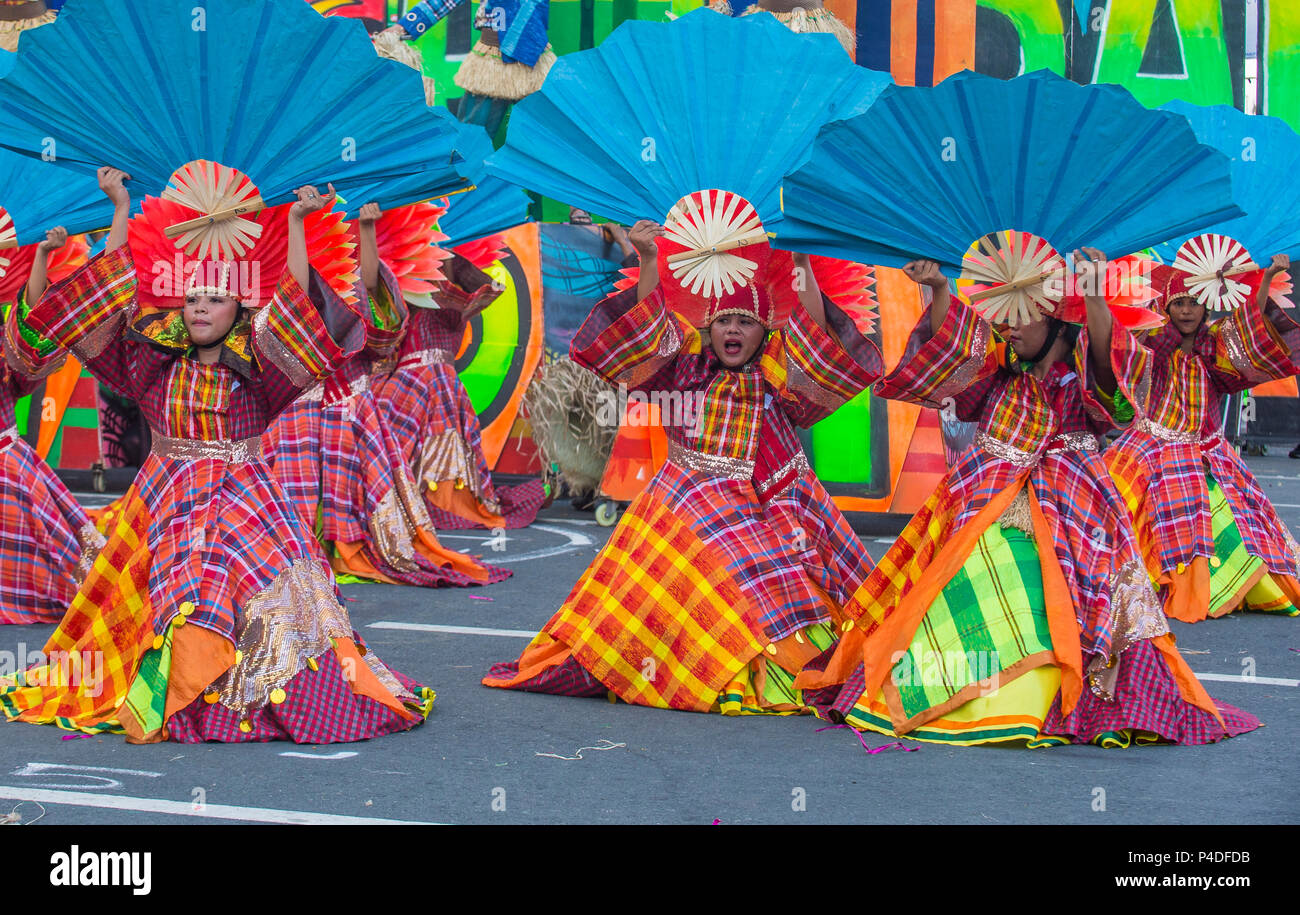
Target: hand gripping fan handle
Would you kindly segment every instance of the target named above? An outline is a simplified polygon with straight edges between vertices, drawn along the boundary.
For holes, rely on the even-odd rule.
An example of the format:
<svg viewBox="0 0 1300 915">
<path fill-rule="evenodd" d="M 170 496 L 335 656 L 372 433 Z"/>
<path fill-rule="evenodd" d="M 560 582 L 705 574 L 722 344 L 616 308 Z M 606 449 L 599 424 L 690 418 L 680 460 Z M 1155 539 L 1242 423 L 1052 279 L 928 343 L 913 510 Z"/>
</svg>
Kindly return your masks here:
<svg viewBox="0 0 1300 915">
<path fill-rule="evenodd" d="M 168 238 L 173 240 L 190 231 L 241 216 L 256 214 L 267 207 L 260 196 L 252 199 L 241 205 L 171 225 L 165 228 L 164 235 Z"/>
<path fill-rule="evenodd" d="M 725 242 L 706 248 L 699 248 L 675 253 L 667 257 L 666 261 L 669 266 L 673 266 L 680 262 L 699 258 L 711 254 L 722 253 L 739 248 L 761 243 L 767 240 L 766 232 L 759 232 Z"/>
<path fill-rule="evenodd" d="M 968 296 L 969 301 L 973 304 L 995 296 L 1021 290 L 1041 283 L 1059 271 L 1059 269 L 1043 272 L 1037 276 L 1030 276 L 1010 282 L 993 286 L 976 292 Z"/>
</svg>

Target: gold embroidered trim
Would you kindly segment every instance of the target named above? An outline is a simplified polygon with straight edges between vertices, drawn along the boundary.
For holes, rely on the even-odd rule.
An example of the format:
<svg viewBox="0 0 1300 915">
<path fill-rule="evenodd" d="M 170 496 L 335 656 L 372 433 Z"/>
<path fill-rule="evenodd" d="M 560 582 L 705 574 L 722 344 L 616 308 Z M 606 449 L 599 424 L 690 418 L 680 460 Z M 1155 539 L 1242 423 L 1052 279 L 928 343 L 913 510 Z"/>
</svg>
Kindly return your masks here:
<svg viewBox="0 0 1300 915">
<path fill-rule="evenodd" d="M 80 548 L 80 555 L 75 580 L 79 586 L 92 569 L 94 562 L 107 540 L 91 523 L 86 523 L 76 534 Z"/>
<path fill-rule="evenodd" d="M 112 340 L 120 335 L 124 326 L 137 309 L 134 305 L 116 313 L 85 333 L 69 347 L 82 363 L 92 360 L 101 354 Z"/>
<path fill-rule="evenodd" d="M 446 429 L 426 439 L 423 444 L 418 466 L 419 479 L 427 486 L 440 485 L 450 482 L 458 486 L 468 487 L 476 499 L 495 513 L 496 508 L 488 503 L 496 500 L 484 500 L 483 495 L 483 484 L 474 453 L 457 429 Z"/>
<path fill-rule="evenodd" d="M 369 389 L 369 375 L 363 375 L 353 380 L 347 388 L 325 381 L 323 392 L 323 402 L 325 406 L 333 406 L 350 402 L 359 395 L 366 393 Z M 356 418 L 350 414 L 350 418 Z"/>
<path fill-rule="evenodd" d="M 714 477 L 743 481 L 752 479 L 755 467 L 755 461 L 697 451 L 671 439 L 668 443 L 667 460 L 686 470 Z"/>
<path fill-rule="evenodd" d="M 1241 330 L 1237 314 L 1233 314 L 1226 319 L 1220 322 L 1222 340 L 1230 362 L 1238 374 L 1248 379 L 1256 377 L 1260 374 L 1251 361 Z"/>
<path fill-rule="evenodd" d="M 1166 634 L 1170 631 L 1167 618 L 1144 565 L 1139 562 L 1129 562 L 1110 576 L 1110 598 L 1113 618 L 1112 651 L 1118 654 L 1137 642 Z"/>
<path fill-rule="evenodd" d="M 790 390 L 803 396 L 818 406 L 833 412 L 845 403 L 846 399 L 822 386 L 809 375 L 797 361 L 787 355 L 786 359 L 788 378 L 788 386 Z"/>
<path fill-rule="evenodd" d="M 1211 444 L 1221 437 L 1218 433 L 1204 438 L 1197 432 L 1185 432 L 1174 430 L 1152 420 L 1146 416 L 1142 416 L 1139 421 L 1139 429 L 1157 438 L 1170 443 L 1201 446 Z"/>
<path fill-rule="evenodd" d="M 262 445 L 260 436 L 239 440 L 207 440 L 174 438 L 152 429 L 152 454 L 164 459 L 190 461 L 209 459 L 223 460 L 229 463 L 247 463 L 262 459 Z"/>
<path fill-rule="evenodd" d="M 352 627 L 346 611 L 335 596 L 332 578 L 325 572 L 319 560 L 306 557 L 296 560 L 241 609 L 235 645 L 241 654 L 240 661 L 217 681 L 221 704 L 241 714 L 268 704 L 272 690 L 282 687 L 307 666 L 307 661 L 331 649 L 334 638 L 352 639 Z"/>
<path fill-rule="evenodd" d="M 316 384 L 301 393 L 296 400 L 308 402 L 323 402 L 324 398 L 324 384 Z"/>
<path fill-rule="evenodd" d="M 399 571 L 412 572 L 417 570 L 413 540 L 414 536 L 409 517 L 403 509 L 397 489 L 390 489 L 375 507 L 369 525 L 375 550 L 386 564 Z"/>
<path fill-rule="evenodd" d="M 306 389 L 317 379 L 276 335 L 268 330 L 269 309 L 260 308 L 253 319 L 254 337 L 258 349 L 263 356 L 284 374 L 295 387 Z"/>
<path fill-rule="evenodd" d="M 993 457 L 1023 468 L 1031 468 L 1037 464 L 1038 456 L 1036 452 L 1025 451 L 995 438 L 981 430 L 976 434 L 975 442 L 980 448 Z"/>
</svg>

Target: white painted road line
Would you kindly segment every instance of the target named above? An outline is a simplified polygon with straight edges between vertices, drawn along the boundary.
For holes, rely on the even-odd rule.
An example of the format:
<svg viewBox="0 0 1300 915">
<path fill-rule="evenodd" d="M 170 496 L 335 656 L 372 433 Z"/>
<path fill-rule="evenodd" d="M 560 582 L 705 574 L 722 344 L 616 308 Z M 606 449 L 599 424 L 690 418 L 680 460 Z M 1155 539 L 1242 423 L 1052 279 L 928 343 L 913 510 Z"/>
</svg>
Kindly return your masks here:
<svg viewBox="0 0 1300 915">
<path fill-rule="evenodd" d="M 0 799 L 152 813 L 196 818 L 298 825 L 446 825 L 419 821 L 396 820 L 266 808 L 205 804 L 197 811 L 193 802 L 186 802 L 116 795 L 93 794 L 82 792 L 20 788 L 0 785 Z"/>
<path fill-rule="evenodd" d="M 476 627 L 430 624 L 408 623 L 388 621 L 381 621 L 369 624 L 366 628 L 377 629 L 476 635 L 523 638 L 531 639 L 537 635 L 536 631 L 484 628 Z"/>
<path fill-rule="evenodd" d="M 503 555 L 503 551 L 493 549 L 482 554 L 483 561 L 493 565 L 513 564 L 571 553 L 594 544 L 594 540 L 581 532 L 535 523 L 529 526 L 528 530 L 538 530 L 562 536 L 568 540 L 567 544 L 539 549 L 512 555 Z M 470 539 L 486 545 L 492 540 L 493 535 L 489 533 L 477 535 L 440 533 L 438 535 L 439 540 Z M 507 533 L 506 542 L 510 539 Z"/>
<path fill-rule="evenodd" d="M 1220 682 L 1232 682 L 1253 684 L 1295 687 L 1300 687 L 1300 680 L 1260 676 L 1246 677 L 1239 674 L 1227 674 L 1195 673 L 1196 677 L 1201 680 Z"/>
</svg>

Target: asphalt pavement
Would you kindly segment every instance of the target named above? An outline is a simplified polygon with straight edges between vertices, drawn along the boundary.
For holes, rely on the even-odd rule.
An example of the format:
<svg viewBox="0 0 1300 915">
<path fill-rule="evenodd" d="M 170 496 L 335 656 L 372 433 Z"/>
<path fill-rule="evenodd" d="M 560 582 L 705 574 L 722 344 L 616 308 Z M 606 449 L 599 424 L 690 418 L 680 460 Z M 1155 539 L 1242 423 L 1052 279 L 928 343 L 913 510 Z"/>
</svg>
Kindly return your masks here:
<svg viewBox="0 0 1300 915">
<path fill-rule="evenodd" d="M 1041 749 L 941 746 L 866 735 L 867 753 L 854 732 L 808 717 L 723 717 L 485 688 L 478 682 L 493 662 L 514 658 L 561 603 L 610 530 L 561 503 L 493 549 L 487 532 L 445 532 L 443 542 L 514 568 L 513 578 L 488 588 L 429 590 L 377 584 L 344 585 L 353 624 L 385 662 L 433 687 L 439 694 L 428 722 L 413 731 L 355 744 L 304 747 L 284 743 L 128 746 L 121 736 L 77 737 L 53 728 L 0 722 L 0 819 L 13 808 L 22 821 L 59 824 L 216 822 L 639 823 L 727 824 L 1295 823 L 1300 815 L 1300 783 L 1294 773 L 1294 749 L 1300 742 L 1300 619 L 1246 614 L 1189 626 L 1174 622 L 1179 648 L 1215 697 L 1255 713 L 1267 726 L 1241 737 L 1204 747 L 1160 746 L 1110 750 L 1090 746 Z M 1300 537 L 1300 466 L 1278 442 L 1271 456 L 1248 459 L 1285 521 Z M 53 626 L 6 626 L 0 633 L 0 659 L 40 649 Z M 877 531 L 861 535 L 867 550 L 878 559 L 892 542 Z"/>
</svg>

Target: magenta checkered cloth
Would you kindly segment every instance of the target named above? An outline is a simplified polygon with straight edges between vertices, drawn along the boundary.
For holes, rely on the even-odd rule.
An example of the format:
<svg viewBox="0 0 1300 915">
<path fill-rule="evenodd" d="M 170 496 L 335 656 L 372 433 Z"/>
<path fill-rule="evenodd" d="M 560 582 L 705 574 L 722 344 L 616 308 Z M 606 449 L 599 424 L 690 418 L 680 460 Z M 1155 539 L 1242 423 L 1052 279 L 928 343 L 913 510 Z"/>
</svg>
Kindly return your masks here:
<svg viewBox="0 0 1300 915">
<path fill-rule="evenodd" d="M 561 664 L 548 668 L 530 679 L 511 686 L 511 689 L 564 696 L 594 698 L 605 697 L 609 690 L 586 670 L 570 654 Z M 518 673 L 518 661 L 498 662 L 492 666 L 487 678 L 508 679 Z"/>
<path fill-rule="evenodd" d="M 166 724 L 168 740 L 180 743 L 198 743 L 206 741 L 233 743 L 287 740 L 302 744 L 322 744 L 357 741 L 413 728 L 425 720 L 417 711 L 408 719 L 372 699 L 354 694 L 334 653 L 328 650 L 318 658 L 319 670 L 304 669 L 285 685 L 286 701 L 278 705 L 268 704 L 250 715 L 251 730 L 246 733 L 239 729 L 241 715 L 219 703 L 207 704 L 201 697 L 184 709 L 173 714 Z M 418 696 L 422 686 L 399 673 L 392 671 L 403 686 Z"/>
<path fill-rule="evenodd" d="M 1068 717 L 1061 718 L 1059 694 L 1043 724 L 1043 733 L 1068 737 L 1075 743 L 1086 743 L 1107 732 L 1134 729 L 1156 734 L 1169 742 L 1192 745 L 1211 743 L 1258 728 L 1261 723 L 1254 716 L 1233 707 L 1216 702 L 1224 718 L 1224 726 L 1207 712 L 1185 701 L 1162 655 L 1149 640 L 1136 643 L 1122 653 L 1113 700 L 1104 701 L 1085 688 L 1075 708 Z"/>
</svg>

